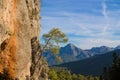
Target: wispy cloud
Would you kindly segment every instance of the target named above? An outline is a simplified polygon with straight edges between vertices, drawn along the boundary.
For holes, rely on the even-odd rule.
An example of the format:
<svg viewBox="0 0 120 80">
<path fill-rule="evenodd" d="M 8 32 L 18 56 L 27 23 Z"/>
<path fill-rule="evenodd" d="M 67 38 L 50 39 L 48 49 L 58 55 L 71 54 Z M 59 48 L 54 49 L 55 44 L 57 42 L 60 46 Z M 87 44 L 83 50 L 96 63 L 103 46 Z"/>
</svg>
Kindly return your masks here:
<svg viewBox="0 0 120 80">
<path fill-rule="evenodd" d="M 89 38 L 85 38 L 87 39 L 81 38 L 73 38 L 71 42 L 72 43 L 73 43 L 77 46 L 83 49 L 89 49 L 93 47 L 105 46 L 103 45 L 111 47 L 116 47 L 118 44 L 119 46 L 120 40 L 113 40 L 107 39 L 103 39 L 97 38 L 99 39 Z"/>
<path fill-rule="evenodd" d="M 42 27 L 41 34 L 48 32 L 48 31 L 54 27 L 58 27 L 59 28 L 64 32 L 66 33 L 69 38 L 70 41 L 68 42 L 71 42 L 77 45 L 82 48 L 89 48 L 95 46 L 107 45 L 108 46 L 114 46 L 120 43 L 120 8 L 120 4 L 118 4 L 120 1 L 118 0 L 117 1 L 111 0 L 92 0 L 94 1 L 88 0 L 59 0 L 61 1 L 55 0 L 50 1 L 48 0 L 43 0 L 43 2 L 45 2 L 46 6 L 45 4 L 42 8 L 41 14 L 42 18 L 41 23 Z"/>
<path fill-rule="evenodd" d="M 106 33 L 109 27 L 109 19 L 107 11 L 107 7 L 106 2 L 105 0 L 102 0 L 102 13 L 105 19 L 106 24 L 103 29 L 103 34 Z"/>
</svg>

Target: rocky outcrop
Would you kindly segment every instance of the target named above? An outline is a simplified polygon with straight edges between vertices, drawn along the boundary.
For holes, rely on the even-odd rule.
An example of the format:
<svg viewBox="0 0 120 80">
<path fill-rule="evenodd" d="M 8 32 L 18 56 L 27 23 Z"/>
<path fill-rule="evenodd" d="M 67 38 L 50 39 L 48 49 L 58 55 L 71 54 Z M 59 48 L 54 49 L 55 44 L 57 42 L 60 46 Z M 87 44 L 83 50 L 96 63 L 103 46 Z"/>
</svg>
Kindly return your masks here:
<svg viewBox="0 0 120 80">
<path fill-rule="evenodd" d="M 35 37 L 31 39 L 32 51 L 32 63 L 30 71 L 31 69 L 31 80 L 47 80 L 47 73 L 46 73 L 48 70 L 47 66 L 48 66 L 45 60 L 43 60 L 45 59 L 41 57 L 41 53 L 39 41 L 37 37 Z"/>
<path fill-rule="evenodd" d="M 37 39 L 39 39 L 40 23 L 40 18 L 39 14 L 40 10 L 40 1 L 38 0 L 0 0 L 0 74 L 3 75 L 3 76 L 7 74 L 10 79 L 22 80 L 26 80 L 26 78 L 30 78 L 31 75 L 30 68 L 33 61 L 31 60 L 32 56 L 31 54 L 32 52 L 31 43 L 31 39 L 35 37 L 37 37 Z M 42 60 L 40 65 L 42 66 Z M 42 74 L 42 72 L 38 73 L 41 74 Z M 35 80 L 39 80 L 37 79 L 32 79 Z"/>
</svg>

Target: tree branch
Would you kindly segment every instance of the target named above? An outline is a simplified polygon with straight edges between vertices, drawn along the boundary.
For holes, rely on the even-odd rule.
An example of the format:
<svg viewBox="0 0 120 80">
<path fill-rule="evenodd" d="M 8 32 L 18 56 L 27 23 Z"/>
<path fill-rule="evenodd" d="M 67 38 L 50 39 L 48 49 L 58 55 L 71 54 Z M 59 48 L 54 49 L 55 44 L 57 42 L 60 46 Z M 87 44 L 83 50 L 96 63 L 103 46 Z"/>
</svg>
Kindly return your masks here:
<svg viewBox="0 0 120 80">
<path fill-rule="evenodd" d="M 43 52 L 47 46 L 49 42 L 52 38 L 53 37 L 50 37 L 43 48 L 42 51 Z"/>
<path fill-rule="evenodd" d="M 42 50 L 39 50 L 40 55 L 36 63 L 35 64 L 34 69 L 36 67 L 38 63 L 42 56 L 43 52 L 47 46 L 49 42 L 52 38 L 51 36 L 46 43 Z"/>
</svg>

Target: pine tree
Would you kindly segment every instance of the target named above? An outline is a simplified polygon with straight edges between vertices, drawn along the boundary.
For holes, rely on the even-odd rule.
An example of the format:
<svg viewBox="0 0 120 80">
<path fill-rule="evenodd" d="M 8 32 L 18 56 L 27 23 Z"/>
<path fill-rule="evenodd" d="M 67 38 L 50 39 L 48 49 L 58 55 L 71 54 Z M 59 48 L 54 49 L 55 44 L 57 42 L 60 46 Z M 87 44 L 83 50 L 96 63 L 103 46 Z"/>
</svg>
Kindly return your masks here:
<svg viewBox="0 0 120 80">
<path fill-rule="evenodd" d="M 109 75 L 107 68 L 108 67 L 104 67 L 103 76 L 104 80 L 110 80 L 108 79 Z"/>
<path fill-rule="evenodd" d="M 119 56 L 115 53 L 113 53 L 113 62 L 112 67 L 111 67 L 109 72 L 110 76 L 110 80 L 120 80 L 120 57 L 117 57 Z"/>
</svg>

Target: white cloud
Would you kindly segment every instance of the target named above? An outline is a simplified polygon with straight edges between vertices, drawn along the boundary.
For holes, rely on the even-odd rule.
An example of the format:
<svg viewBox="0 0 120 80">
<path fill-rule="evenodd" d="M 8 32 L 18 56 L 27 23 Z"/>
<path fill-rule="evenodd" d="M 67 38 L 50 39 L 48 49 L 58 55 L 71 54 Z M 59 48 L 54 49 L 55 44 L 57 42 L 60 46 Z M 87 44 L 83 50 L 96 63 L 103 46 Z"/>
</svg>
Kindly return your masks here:
<svg viewBox="0 0 120 80">
<path fill-rule="evenodd" d="M 107 11 L 107 6 L 105 0 L 102 0 L 102 13 L 105 19 L 106 24 L 104 28 L 103 29 L 103 34 L 106 33 L 109 27 L 109 19 Z"/>
<path fill-rule="evenodd" d="M 103 46 L 114 47 L 115 47 L 120 44 L 120 40 L 116 40 L 104 39 L 100 39 L 86 38 L 88 39 L 80 38 L 74 38 L 73 41 L 70 42 L 73 43 L 80 48 L 85 49 L 89 49 L 93 47 Z M 74 43 L 74 41 L 75 41 L 75 42 Z"/>
<path fill-rule="evenodd" d="M 47 32 L 54 27 L 58 27 L 59 28 L 67 34 L 73 34 L 79 36 L 79 35 L 88 36 L 87 38 L 75 37 L 67 36 L 70 38 L 70 42 L 72 42 L 76 44 L 76 45 L 81 47 L 82 48 L 89 48 L 95 46 L 100 46 L 104 45 L 109 46 L 116 46 L 120 44 L 120 36 L 118 35 L 114 35 L 114 33 L 119 32 L 120 32 L 120 19 L 119 14 L 120 16 L 120 10 L 113 11 L 109 10 L 107 10 L 108 8 L 106 7 L 108 7 L 105 0 L 102 0 L 102 12 L 103 16 L 99 15 L 91 15 L 91 13 L 81 13 L 60 11 L 58 12 L 50 12 L 46 15 L 42 16 L 42 34 Z M 99 10 L 100 12 L 100 9 Z"/>
</svg>

